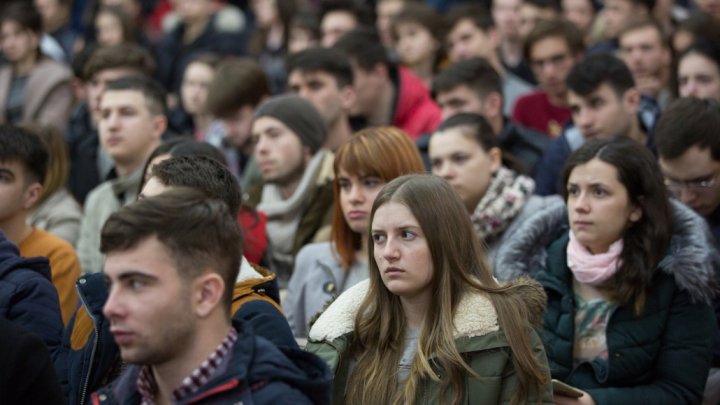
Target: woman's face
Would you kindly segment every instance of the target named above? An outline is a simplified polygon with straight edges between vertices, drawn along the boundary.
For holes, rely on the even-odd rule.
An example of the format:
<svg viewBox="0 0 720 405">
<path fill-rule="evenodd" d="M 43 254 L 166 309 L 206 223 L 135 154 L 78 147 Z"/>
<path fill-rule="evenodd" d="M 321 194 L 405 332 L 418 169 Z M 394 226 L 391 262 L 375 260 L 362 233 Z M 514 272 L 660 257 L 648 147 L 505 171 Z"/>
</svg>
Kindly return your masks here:
<svg viewBox="0 0 720 405">
<path fill-rule="evenodd" d="M 578 241 L 594 254 L 607 252 L 610 245 L 621 238 L 629 225 L 642 217 L 642 210 L 631 203 L 626 188 L 618 179 L 618 173 L 615 167 L 596 158 L 586 163 L 577 166 L 572 170 L 566 186 L 568 194 L 567 201 L 568 215 L 571 228 Z"/>
<path fill-rule="evenodd" d="M 121 22 L 117 16 L 111 13 L 103 12 L 96 17 L 95 26 L 98 43 L 102 46 L 111 46 L 118 45 L 124 42 L 123 28 Z"/>
<path fill-rule="evenodd" d="M 451 128 L 444 131 L 438 131 L 430 138 L 429 153 L 432 169 L 432 173 L 445 179 L 461 197 L 468 211 L 472 212 L 485 194 L 491 182 L 492 176 L 497 170 L 501 164 L 501 154 L 498 148 L 494 148 L 486 152 L 479 143 L 465 135 L 460 128 Z"/>
<path fill-rule="evenodd" d="M 39 45 L 39 36 L 29 30 L 24 28 L 14 21 L 4 21 L 0 27 L 0 46 L 2 52 L 9 62 L 14 63 L 20 63 L 36 56 Z"/>
<path fill-rule="evenodd" d="M 429 295 L 431 291 L 431 283 L 433 276 L 433 269 L 432 258 L 426 238 L 417 220 L 411 212 L 405 205 L 391 201 L 377 208 L 373 217 L 371 233 L 373 242 L 373 254 L 384 285 L 393 294 L 408 299 L 416 298 Z"/>
<path fill-rule="evenodd" d="M 340 191 L 339 198 L 342 211 L 346 222 L 352 231 L 360 234 L 366 237 L 369 229 L 371 209 L 377 195 L 386 183 L 377 177 L 371 176 L 360 176 L 352 174 L 341 168 L 337 179 Z"/>
<path fill-rule="evenodd" d="M 595 18 L 595 12 L 590 0 L 562 0 L 562 7 L 563 15 L 566 19 L 577 27 L 583 34 L 587 34 L 590 30 Z"/>
<path fill-rule="evenodd" d="M 434 60 L 436 52 L 439 46 L 438 41 L 434 38 L 429 30 L 421 24 L 412 22 L 405 22 L 399 24 L 397 28 L 397 40 L 395 44 L 395 48 L 401 62 L 406 65 L 415 65 L 430 60 Z"/>
<path fill-rule="evenodd" d="M 203 114 L 207 111 L 206 106 L 209 86 L 214 77 L 214 70 L 207 64 L 195 62 L 188 65 L 185 71 L 181 88 L 181 96 L 184 109 L 191 114 Z"/>
<path fill-rule="evenodd" d="M 720 68 L 711 60 L 703 55 L 695 52 L 691 52 L 683 57 L 680 61 L 678 67 L 678 79 L 679 93 L 681 97 L 695 97 L 703 99 L 712 99 L 720 102 Z"/>
</svg>

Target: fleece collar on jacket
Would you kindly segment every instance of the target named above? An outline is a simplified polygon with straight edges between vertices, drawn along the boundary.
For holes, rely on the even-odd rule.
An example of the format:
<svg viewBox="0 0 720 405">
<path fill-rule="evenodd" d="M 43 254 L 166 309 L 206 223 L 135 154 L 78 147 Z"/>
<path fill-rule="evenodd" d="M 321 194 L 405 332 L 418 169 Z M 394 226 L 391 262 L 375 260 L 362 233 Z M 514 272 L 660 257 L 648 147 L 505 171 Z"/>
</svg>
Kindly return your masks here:
<svg viewBox="0 0 720 405">
<path fill-rule="evenodd" d="M 679 201 L 671 199 L 671 208 L 674 229 L 667 255 L 658 265 L 659 269 L 673 276 L 679 288 L 687 291 L 694 300 L 711 303 L 716 284 L 715 269 L 720 269 L 720 255 L 714 246 L 705 220 Z M 525 275 L 533 276 L 540 269 L 545 268 L 546 247 L 568 229 L 566 205 L 558 200 L 549 205 L 546 209 L 530 217 L 517 231 L 514 238 L 500 248 L 496 257 L 495 269 L 499 278 L 506 280 Z"/>
<path fill-rule="evenodd" d="M 364 280 L 348 290 L 336 299 L 320 317 L 313 326 L 308 338 L 313 341 L 333 340 L 353 331 L 355 316 L 369 288 L 369 280 Z M 482 336 L 499 330 L 497 315 L 494 307 L 489 299 L 481 293 L 469 293 L 464 296 L 460 302 L 457 309 L 454 322 L 456 331 L 454 338 Z"/>
</svg>

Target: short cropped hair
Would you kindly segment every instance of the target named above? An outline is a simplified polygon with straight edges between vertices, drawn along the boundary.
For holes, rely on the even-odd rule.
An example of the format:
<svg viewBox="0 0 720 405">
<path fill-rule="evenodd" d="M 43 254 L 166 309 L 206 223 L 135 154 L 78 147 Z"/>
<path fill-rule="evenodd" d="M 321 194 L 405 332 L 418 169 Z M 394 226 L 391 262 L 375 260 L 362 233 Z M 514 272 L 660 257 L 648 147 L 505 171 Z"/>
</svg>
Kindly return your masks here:
<svg viewBox="0 0 720 405">
<path fill-rule="evenodd" d="M 208 90 L 207 105 L 210 112 L 217 117 L 222 118 L 230 116 L 242 107 L 247 106 L 256 107 L 266 97 L 270 95 L 270 88 L 269 79 L 260 65 L 254 60 L 247 58 L 241 58 L 228 61 L 219 66 L 211 83 Z"/>
<path fill-rule="evenodd" d="M 352 15 L 357 22 L 358 26 L 373 26 L 373 17 L 370 9 L 359 1 L 353 0 L 321 0 L 320 5 L 319 16 L 321 21 L 328 13 L 335 12 L 344 12 Z"/>
<path fill-rule="evenodd" d="M 142 199 L 126 206 L 111 215 L 102 227 L 100 249 L 103 254 L 131 250 L 148 238 L 154 236 L 164 245 L 180 276 L 186 280 L 192 280 L 201 275 L 204 270 L 209 268 L 221 276 L 225 284 L 225 289 L 222 301 L 229 317 L 233 289 L 241 261 L 242 249 L 241 231 L 234 217 L 230 215 L 228 207 L 224 202 L 214 199 L 209 199 L 202 191 L 186 188 L 178 188 L 169 190 L 159 195 Z"/>
<path fill-rule="evenodd" d="M 13 125 L 3 124 L 0 127 L 0 162 L 6 163 L 15 162 L 19 162 L 28 176 L 28 184 L 35 182 L 43 184 L 46 176 L 49 158 L 49 153 L 43 141 L 33 132 L 27 129 Z"/>
<path fill-rule="evenodd" d="M 188 187 L 202 191 L 208 198 L 217 199 L 226 203 L 233 218 L 237 217 L 242 201 L 242 197 L 238 181 L 223 163 L 207 156 L 197 155 L 191 156 L 187 155 L 169 158 L 153 166 L 150 175 L 160 181 L 163 185 L 171 187 Z"/>
<path fill-rule="evenodd" d="M 540 20 L 528 35 L 523 45 L 523 56 L 528 63 L 532 63 L 531 56 L 533 46 L 537 43 L 547 38 L 558 37 L 565 41 L 572 56 L 580 54 L 584 51 L 584 40 L 582 34 L 574 24 L 564 20 L 556 19 L 558 20 Z"/>
<path fill-rule="evenodd" d="M 479 4 L 459 4 L 450 8 L 445 16 L 446 35 L 455 25 L 464 20 L 470 20 L 473 24 L 485 33 L 496 26 L 491 13 L 483 6 Z"/>
<path fill-rule="evenodd" d="M 354 30 L 345 34 L 335 43 L 334 48 L 343 52 L 364 71 L 371 71 L 378 63 L 390 68 L 390 62 L 385 49 L 381 42 L 377 32 L 372 28 L 363 27 Z"/>
<path fill-rule="evenodd" d="M 342 52 L 333 48 L 327 48 L 318 47 L 306 49 L 288 56 L 286 62 L 286 70 L 289 74 L 296 70 L 305 73 L 322 71 L 333 76 L 339 88 L 352 85 L 354 78 L 352 67 L 347 56 Z"/>
<path fill-rule="evenodd" d="M 164 87 L 153 79 L 142 76 L 128 76 L 109 82 L 105 88 L 104 93 L 111 91 L 128 90 L 132 90 L 139 91 L 143 96 L 146 102 L 149 111 L 154 115 L 167 115 L 166 93 Z"/>
<path fill-rule="evenodd" d="M 697 146 L 701 149 L 709 148 L 713 159 L 720 162 L 720 137 L 716 134 L 720 124 L 720 106 L 715 100 L 704 100 L 692 97 L 680 98 L 670 103 L 659 119 L 654 130 L 654 140 L 659 156 L 664 159 L 674 159 L 679 157 L 693 146 Z"/>
<path fill-rule="evenodd" d="M 137 45 L 129 44 L 121 44 L 113 46 L 100 47 L 93 51 L 83 68 L 83 80 L 88 81 L 101 71 L 109 69 L 130 69 L 136 71 L 138 75 L 142 75 L 147 77 L 151 77 L 156 67 L 155 62 L 150 54 L 145 50 Z"/>
<path fill-rule="evenodd" d="M 618 58 L 608 53 L 600 53 L 586 57 L 572 68 L 566 80 L 568 88 L 575 93 L 581 96 L 587 96 L 593 92 L 604 83 L 608 84 L 620 98 L 628 89 L 634 88 L 635 84 L 632 74 L 626 64 Z"/>
<path fill-rule="evenodd" d="M 432 85 L 432 91 L 434 98 L 440 93 L 451 91 L 461 85 L 465 85 L 469 87 L 482 98 L 493 92 L 499 93 L 502 98 L 502 80 L 498 73 L 486 59 L 482 58 L 473 58 L 455 62 L 436 75 Z"/>
</svg>

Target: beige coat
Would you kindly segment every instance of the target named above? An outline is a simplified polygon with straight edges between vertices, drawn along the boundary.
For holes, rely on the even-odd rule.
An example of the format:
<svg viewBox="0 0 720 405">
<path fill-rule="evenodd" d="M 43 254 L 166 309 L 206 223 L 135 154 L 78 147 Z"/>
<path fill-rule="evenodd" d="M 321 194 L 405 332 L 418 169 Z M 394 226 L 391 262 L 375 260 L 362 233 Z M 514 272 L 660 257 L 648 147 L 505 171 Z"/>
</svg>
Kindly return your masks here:
<svg viewBox="0 0 720 405">
<path fill-rule="evenodd" d="M 31 72 L 25 90 L 25 98 L 22 121 L 53 125 L 60 131 L 64 131 L 68 121 L 73 101 L 73 94 L 71 85 L 72 73 L 66 65 L 44 57 L 39 60 Z M 6 123 L 5 108 L 13 77 L 13 70 L 11 65 L 0 66 L 0 124 Z"/>
</svg>

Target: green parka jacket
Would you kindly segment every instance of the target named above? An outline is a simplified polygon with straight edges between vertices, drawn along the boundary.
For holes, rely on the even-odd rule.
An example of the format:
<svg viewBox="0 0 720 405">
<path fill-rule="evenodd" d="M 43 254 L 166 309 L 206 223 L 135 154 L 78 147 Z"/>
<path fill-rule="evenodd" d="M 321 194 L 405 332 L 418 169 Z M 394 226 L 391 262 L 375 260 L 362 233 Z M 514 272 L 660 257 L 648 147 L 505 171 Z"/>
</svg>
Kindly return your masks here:
<svg viewBox="0 0 720 405">
<path fill-rule="evenodd" d="M 490 300 L 481 293 L 464 296 L 459 305 L 455 316 L 456 336 L 455 341 L 459 352 L 480 377 L 466 376 L 464 404 L 476 405 L 509 403 L 515 391 L 518 379 L 513 366 L 511 350 L 504 334 L 498 325 L 496 312 Z M 369 281 L 365 280 L 342 294 L 320 317 L 311 329 L 306 350 L 316 354 L 327 362 L 334 374 L 335 380 L 333 386 L 333 404 L 341 404 L 345 395 L 350 361 L 349 351 L 352 338 L 355 315 L 367 292 Z M 416 395 L 416 404 L 438 404 L 440 384 L 431 380 L 422 380 Z M 530 339 L 534 354 L 540 363 L 547 369 L 547 361 L 542 344 L 538 336 L 533 332 Z M 540 397 L 532 396 L 527 403 L 552 404 L 552 390 L 548 372 L 548 378 Z M 438 374 L 442 377 L 442 372 L 438 369 Z"/>
</svg>

